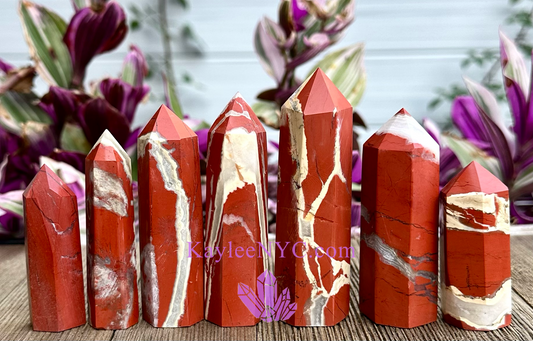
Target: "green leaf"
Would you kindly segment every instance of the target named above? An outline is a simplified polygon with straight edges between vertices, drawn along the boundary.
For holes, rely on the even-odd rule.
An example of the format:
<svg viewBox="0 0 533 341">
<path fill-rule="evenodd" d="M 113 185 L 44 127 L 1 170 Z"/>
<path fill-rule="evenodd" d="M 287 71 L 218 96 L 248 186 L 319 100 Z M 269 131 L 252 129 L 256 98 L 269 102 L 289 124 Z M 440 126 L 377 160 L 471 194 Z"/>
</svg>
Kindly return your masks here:
<svg viewBox="0 0 533 341">
<path fill-rule="evenodd" d="M 0 209 L 10 212 L 21 217 L 23 216 L 23 202 L 22 200 L 23 190 L 16 190 L 6 193 L 0 194 Z"/>
<path fill-rule="evenodd" d="M 90 143 L 88 142 L 82 129 L 77 125 L 70 123 L 65 123 L 60 138 L 60 145 L 62 150 L 69 151 L 80 152 L 86 154 L 90 151 L 91 147 Z"/>
<path fill-rule="evenodd" d="M 179 100 L 176 94 L 176 92 L 174 86 L 164 74 L 163 73 L 163 78 L 166 98 L 170 106 L 170 108 L 179 118 L 183 119 L 183 114 Z"/>
<path fill-rule="evenodd" d="M 500 179 L 502 179 L 502 173 L 498 159 L 490 155 L 489 155 L 466 139 L 462 139 L 452 135 L 445 133 L 441 135 L 441 136 L 445 144 L 452 150 L 459 160 L 462 166 L 465 167 L 473 161 L 477 162 L 492 173 L 494 175 Z"/>
<path fill-rule="evenodd" d="M 10 132 L 20 136 L 21 132 L 21 124 L 31 121 L 47 124 L 51 124 L 52 122 L 51 118 L 41 108 L 36 105 L 39 99 L 34 93 L 24 93 L 9 91 L 0 96 L 0 126 Z"/>
<path fill-rule="evenodd" d="M 308 77 L 319 67 L 324 71 L 354 108 L 357 105 L 363 94 L 366 84 L 366 72 L 363 64 L 364 44 L 358 43 L 336 51 L 329 53 L 313 67 L 311 72 Z"/>
<path fill-rule="evenodd" d="M 512 187 L 510 191 L 511 193 L 511 197 L 514 198 L 519 197 L 525 194 L 529 194 L 533 193 L 533 164 L 530 164 L 529 166 L 519 172 Z"/>
<path fill-rule="evenodd" d="M 252 108 L 257 117 L 266 125 L 275 129 L 279 129 L 280 123 L 280 108 L 273 102 L 260 101 L 253 104 Z"/>
<path fill-rule="evenodd" d="M 19 13 L 22 22 L 23 32 L 30 51 L 30 55 L 36 64 L 36 69 L 40 76 L 50 85 L 56 85 L 64 88 L 68 88 L 70 84 L 72 76 L 72 65 L 69 52 L 63 40 L 67 25 L 58 15 L 42 6 L 40 6 L 26 0 L 20 1 Z"/>
</svg>

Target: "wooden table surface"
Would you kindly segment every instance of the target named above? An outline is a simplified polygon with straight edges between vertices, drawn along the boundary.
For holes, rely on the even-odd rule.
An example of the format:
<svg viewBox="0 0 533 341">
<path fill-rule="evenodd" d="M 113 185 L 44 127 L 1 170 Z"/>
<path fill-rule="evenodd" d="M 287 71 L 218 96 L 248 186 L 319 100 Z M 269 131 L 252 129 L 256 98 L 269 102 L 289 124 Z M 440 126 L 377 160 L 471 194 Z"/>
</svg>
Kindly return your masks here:
<svg viewBox="0 0 533 341">
<path fill-rule="evenodd" d="M 351 294 L 350 314 L 347 318 L 334 327 L 293 327 L 282 322 L 267 323 L 261 322 L 255 327 L 223 328 L 205 321 L 188 328 L 154 328 L 142 320 L 136 325 L 126 330 L 116 331 L 105 331 L 92 329 L 88 324 L 60 333 L 33 332 L 31 328 L 28 305 L 24 245 L 0 245 L 0 340 L 197 340 L 347 340 L 509 340 L 533 340 L 533 235 L 511 236 L 512 246 L 513 312 L 513 320 L 511 326 L 493 332 L 476 332 L 462 330 L 448 325 L 442 321 L 440 309 L 438 321 L 427 325 L 411 329 L 403 329 L 376 325 L 360 313 L 358 307 L 358 278 L 359 258 L 352 259 Z M 354 239 L 353 243 L 358 257 L 358 240 Z"/>
</svg>

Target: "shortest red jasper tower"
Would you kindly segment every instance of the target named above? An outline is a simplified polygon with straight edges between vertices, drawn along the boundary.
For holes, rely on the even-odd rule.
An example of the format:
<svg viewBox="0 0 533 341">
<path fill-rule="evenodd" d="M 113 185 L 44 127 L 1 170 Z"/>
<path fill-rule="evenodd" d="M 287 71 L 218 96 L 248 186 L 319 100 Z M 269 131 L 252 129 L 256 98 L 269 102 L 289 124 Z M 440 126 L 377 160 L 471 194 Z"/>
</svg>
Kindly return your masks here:
<svg viewBox="0 0 533 341">
<path fill-rule="evenodd" d="M 441 191 L 442 260 L 441 264 L 442 274 L 442 312 L 446 322 L 460 328 L 472 330 L 492 330 L 507 326 L 511 323 L 512 294 L 511 279 L 509 198 L 508 188 L 494 175 L 474 161 L 453 178 Z"/>
<path fill-rule="evenodd" d="M 58 332 L 82 325 L 86 323 L 82 262 L 77 202 L 76 196 L 60 178 L 47 166 L 43 165 L 23 194 L 24 220 L 26 228 L 26 242 L 27 266 L 30 312 L 33 329 L 37 331 Z"/>
<path fill-rule="evenodd" d="M 166 106 L 162 105 L 145 127 L 138 138 L 138 160 L 140 239 L 142 286 L 143 318 L 154 327 L 176 327 L 189 326 L 203 319 L 203 243 L 202 202 L 198 139 L 196 134 Z"/>
<path fill-rule="evenodd" d="M 259 242 L 267 249 L 267 215 L 266 133 L 261 123 L 245 100 L 237 93 L 230 101 L 213 124 L 209 132 L 207 166 L 207 189 L 206 210 L 207 217 L 205 247 L 205 318 L 209 321 L 224 327 L 256 325 L 259 321 L 259 316 L 255 316 L 240 299 L 238 289 L 244 284 L 257 294 L 257 280 L 267 267 L 268 263 Z"/>
<path fill-rule="evenodd" d="M 438 281 L 437 269 L 438 237 L 439 157 L 439 146 L 411 115 L 403 109 L 397 113 L 366 141 L 363 149 L 360 261 L 360 311 L 376 323 L 403 328 L 411 328 L 436 321 L 437 317 Z"/>
<path fill-rule="evenodd" d="M 87 258 L 87 286 L 91 327 L 99 329 L 125 329 L 137 323 L 139 311 L 136 266 L 136 256 L 135 235 L 133 227 L 134 212 L 133 203 L 131 169 L 131 162 L 128 155 L 107 129 L 86 157 L 86 176 Z"/>
</svg>

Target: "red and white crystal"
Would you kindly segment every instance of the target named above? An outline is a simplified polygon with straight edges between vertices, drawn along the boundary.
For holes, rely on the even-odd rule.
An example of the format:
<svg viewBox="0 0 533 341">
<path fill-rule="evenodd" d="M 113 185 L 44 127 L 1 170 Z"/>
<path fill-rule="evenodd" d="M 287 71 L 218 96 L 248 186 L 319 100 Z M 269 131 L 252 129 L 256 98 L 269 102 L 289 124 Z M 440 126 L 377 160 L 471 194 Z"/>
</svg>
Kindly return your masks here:
<svg viewBox="0 0 533 341">
<path fill-rule="evenodd" d="M 493 330 L 509 325 L 511 321 L 512 297 L 510 252 L 509 195 L 508 188 L 494 175 L 474 161 L 453 178 L 441 191 L 442 261 L 442 309 L 445 322 L 460 328 L 474 330 Z"/>
<path fill-rule="evenodd" d="M 28 289 L 30 308 L 30 315 L 33 329 L 39 331 L 58 332 L 82 325 L 86 323 L 85 302 L 77 200 L 76 196 L 60 178 L 44 164 L 23 193 L 23 199 L 27 261 Z"/>
<path fill-rule="evenodd" d="M 257 117 L 241 95 L 236 94 L 213 124 L 209 132 L 207 164 L 207 198 L 206 202 L 207 218 L 205 246 L 205 316 L 207 320 L 222 326 L 248 326 L 257 324 L 260 320 L 252 314 L 240 299 L 238 293 L 239 283 L 243 283 L 257 292 L 256 280 L 268 266 L 267 261 L 258 242 L 267 248 L 267 215 L 266 132 Z M 238 249 L 243 251 L 239 256 Z"/>
<path fill-rule="evenodd" d="M 411 328 L 435 321 L 437 317 L 437 293 L 438 289 L 437 262 L 438 241 L 437 230 L 439 186 L 439 146 L 423 128 L 403 108 L 364 143 L 363 152 L 360 263 L 360 311 L 376 323 L 405 328 Z"/>
<path fill-rule="evenodd" d="M 204 315 L 203 298 L 203 258 L 189 251 L 192 246 L 202 254 L 203 244 L 202 203 L 198 139 L 195 133 L 167 107 L 162 105 L 145 127 L 138 138 L 138 159 L 140 239 L 141 259 L 143 316 L 154 327 L 178 327 L 189 326 L 203 319 Z"/>
<path fill-rule="evenodd" d="M 111 134 L 106 130 L 86 157 L 86 178 L 87 258 L 87 286 L 91 327 L 99 329 L 125 329 L 137 323 L 139 310 L 137 284 L 135 235 L 133 227 L 134 214 L 132 188 L 131 163 L 129 156 Z"/>
<path fill-rule="evenodd" d="M 276 241 L 284 249 L 276 248 L 275 272 L 280 290 L 288 288 L 297 305 L 296 312 L 285 322 L 298 326 L 332 326 L 346 317 L 349 311 L 350 256 L 353 251 L 350 245 L 351 205 L 351 163 L 353 131 L 353 112 L 350 104 L 332 82 L 321 70 L 317 69 L 287 101 L 282 107 L 280 133 L 278 201 L 277 208 Z"/>
</svg>

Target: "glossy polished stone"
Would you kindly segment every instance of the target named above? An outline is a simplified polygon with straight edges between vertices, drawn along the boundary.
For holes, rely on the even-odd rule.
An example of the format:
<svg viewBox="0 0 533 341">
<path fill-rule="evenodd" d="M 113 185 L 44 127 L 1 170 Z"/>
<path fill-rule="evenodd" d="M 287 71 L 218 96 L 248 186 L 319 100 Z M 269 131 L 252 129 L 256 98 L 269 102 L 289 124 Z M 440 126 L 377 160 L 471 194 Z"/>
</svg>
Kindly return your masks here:
<svg viewBox="0 0 533 341">
<path fill-rule="evenodd" d="M 441 191 L 442 261 L 442 309 L 445 322 L 460 328 L 472 330 L 492 330 L 507 326 L 511 323 L 512 297 L 511 276 L 509 196 L 508 188 L 494 175 L 474 161 L 453 178 Z"/>
<path fill-rule="evenodd" d="M 204 318 L 203 295 L 203 262 L 202 253 L 203 245 L 202 202 L 198 139 L 195 133 L 167 107 L 162 105 L 145 127 L 138 138 L 138 163 L 140 236 L 143 318 L 154 327 L 178 327 L 189 326 L 198 322 Z M 189 251 L 191 247 L 198 251 L 199 256 Z"/>
<path fill-rule="evenodd" d="M 86 324 L 85 302 L 77 200 L 75 195 L 61 179 L 47 166 L 43 165 L 23 194 L 24 219 L 26 228 L 25 237 L 27 260 L 28 290 L 32 328 L 37 331 L 58 332 Z"/>
<path fill-rule="evenodd" d="M 297 326 L 332 326 L 344 319 L 349 311 L 350 256 L 354 250 L 350 246 L 351 208 L 351 185 L 352 125 L 353 115 L 351 105 L 333 83 L 321 70 L 317 69 L 287 101 L 282 107 L 280 133 L 278 198 L 276 232 L 276 242 L 284 249 L 276 248 L 275 274 L 278 280 L 278 286 L 281 290 L 288 288 L 297 305 L 296 312 L 285 322 Z"/>
<path fill-rule="evenodd" d="M 436 321 L 437 315 L 438 282 L 437 269 L 438 236 L 437 231 L 439 184 L 439 146 L 408 112 L 402 109 L 387 122 L 371 137 L 364 143 L 363 152 L 360 263 L 360 288 L 359 293 L 360 311 L 376 323 L 397 327 L 410 328 Z"/>
<path fill-rule="evenodd" d="M 89 305 L 90 323 L 93 328 L 100 329 L 125 329 L 137 323 L 139 310 L 137 284 L 135 235 L 133 227 L 134 214 L 132 189 L 131 166 L 130 158 L 111 134 L 106 129 L 86 158 L 86 174 L 87 256 L 87 286 Z"/>
<path fill-rule="evenodd" d="M 252 314 L 238 296 L 239 283 L 245 284 L 257 294 L 257 279 L 269 265 L 258 242 L 267 247 L 267 167 L 266 133 L 262 125 L 250 107 L 239 93 L 231 100 L 213 124 L 209 132 L 207 166 L 207 197 L 206 204 L 207 216 L 205 249 L 205 318 L 209 321 L 221 326 L 248 326 L 257 324 L 260 319 Z"/>
</svg>

